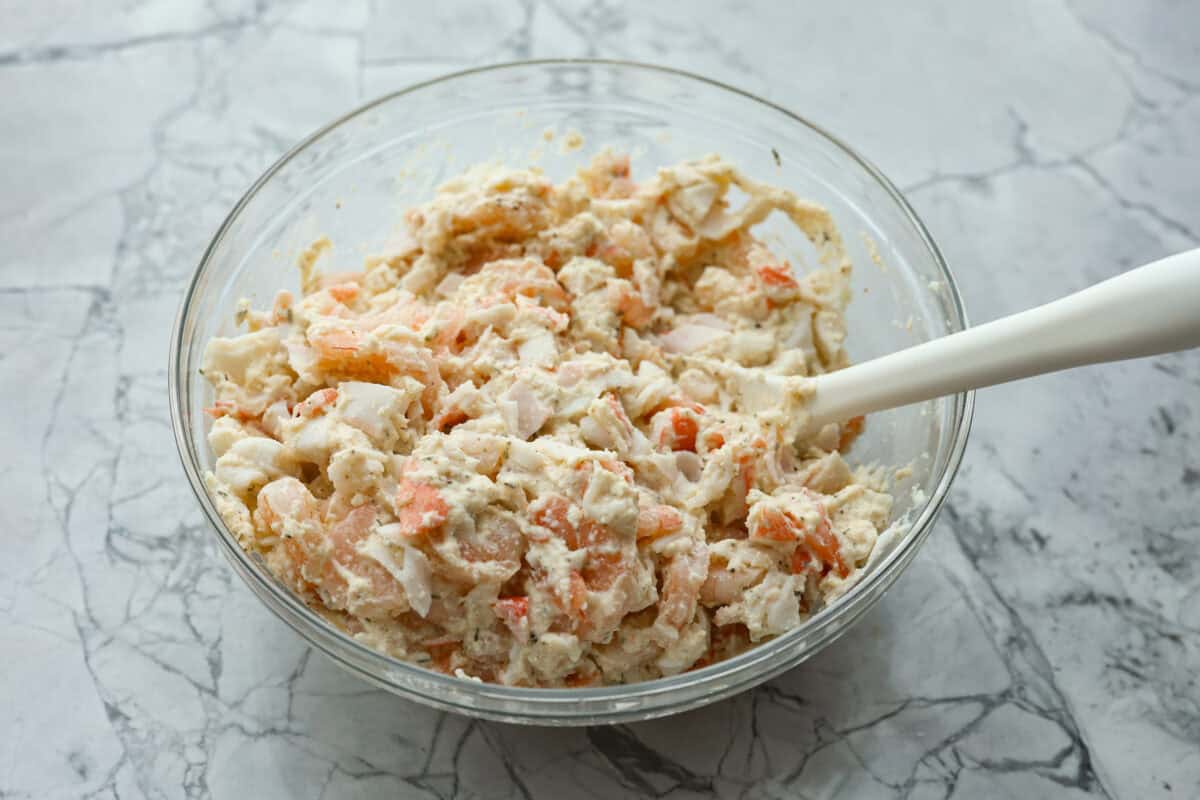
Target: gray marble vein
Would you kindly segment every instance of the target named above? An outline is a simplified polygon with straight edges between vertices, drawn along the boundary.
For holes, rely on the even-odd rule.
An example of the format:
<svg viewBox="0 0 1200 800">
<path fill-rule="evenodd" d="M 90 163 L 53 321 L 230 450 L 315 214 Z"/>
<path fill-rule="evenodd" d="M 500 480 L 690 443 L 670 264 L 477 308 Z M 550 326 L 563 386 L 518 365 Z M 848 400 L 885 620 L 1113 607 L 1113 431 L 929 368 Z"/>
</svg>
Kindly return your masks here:
<svg viewBox="0 0 1200 800">
<path fill-rule="evenodd" d="M 137 3 L 5 3 L 0 35 L 0 417 L 2 540 L 0 555 L 0 798 L 266 797 L 1181 798 L 1200 796 L 1200 360 L 1194 353 L 1075 371 L 981 393 L 973 439 L 943 518 L 908 574 L 856 628 L 813 660 L 756 690 L 678 718 L 574 731 L 520 728 L 444 715 L 367 687 L 314 652 L 254 599 L 223 563 L 178 468 L 165 400 L 167 333 L 183 286 L 223 214 L 261 170 L 302 134 L 371 97 L 458 67 L 502 60 L 570 55 L 641 59 L 686 68 L 762 93 L 844 135 L 906 189 L 956 270 L 976 322 L 1055 297 L 1148 259 L 1200 244 L 1200 6 L 1166 0 L 1082 0 L 805 4 L 705 0 L 693 3 L 443 0 L 418 4 L 145 0 Z"/>
</svg>

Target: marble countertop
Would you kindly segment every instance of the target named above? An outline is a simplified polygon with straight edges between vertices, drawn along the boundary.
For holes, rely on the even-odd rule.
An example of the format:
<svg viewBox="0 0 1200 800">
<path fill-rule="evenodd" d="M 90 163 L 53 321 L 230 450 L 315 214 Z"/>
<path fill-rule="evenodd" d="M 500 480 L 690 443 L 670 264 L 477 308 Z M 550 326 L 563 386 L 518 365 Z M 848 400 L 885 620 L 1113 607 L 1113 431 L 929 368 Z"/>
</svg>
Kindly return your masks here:
<svg viewBox="0 0 1200 800">
<path fill-rule="evenodd" d="M 1169 252 L 1200 245 L 1200 6 L 1158 0 L 783 4 L 704 1 L 680 6 L 541 0 L 409 4 L 194 2 L 96 3 L 68 0 L 7 11 L 0 33 L 0 333 L 3 556 L 0 560 L 0 797 L 423 797 L 1186 798 L 1200 791 L 1200 353 L 1074 371 L 981 393 L 967 459 L 933 537 L 893 590 L 852 632 L 808 663 L 758 689 L 698 711 L 645 724 L 570 730 L 527 729 L 443 715 L 367 687 L 309 648 L 256 601 L 221 559 L 179 469 L 166 406 L 167 335 L 183 286 L 224 213 L 261 170 L 299 137 L 365 99 L 463 65 L 532 57 L 596 55 L 662 62 L 720 78 L 790 107 L 846 137 L 902 186 L 944 248 L 976 322 L 1038 303 Z"/>
</svg>

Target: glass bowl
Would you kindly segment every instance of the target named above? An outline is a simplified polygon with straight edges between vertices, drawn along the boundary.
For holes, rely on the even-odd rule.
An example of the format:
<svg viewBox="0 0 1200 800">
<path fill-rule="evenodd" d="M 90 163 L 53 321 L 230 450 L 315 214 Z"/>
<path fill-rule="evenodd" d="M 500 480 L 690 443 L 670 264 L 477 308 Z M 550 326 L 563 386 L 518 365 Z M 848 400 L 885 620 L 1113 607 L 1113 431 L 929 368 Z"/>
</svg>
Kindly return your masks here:
<svg viewBox="0 0 1200 800">
<path fill-rule="evenodd" d="M 189 481 L 234 570 L 269 608 L 317 648 L 356 675 L 395 693 L 442 709 L 512 722 L 571 725 L 644 719 L 695 708 L 756 685 L 804 661 L 843 633 L 875 603 L 911 561 L 930 530 L 964 451 L 973 399 L 967 394 L 874 415 L 850 455 L 851 462 L 910 468 L 911 476 L 896 483 L 895 526 L 854 587 L 799 628 L 729 660 L 676 676 L 635 684 L 579 689 L 528 689 L 485 684 L 433 672 L 370 650 L 325 621 L 267 571 L 260 558 L 242 551 L 216 510 L 201 477 L 213 466 L 202 409 L 211 399 L 209 387 L 197 371 L 209 338 L 233 333 L 236 302 L 244 296 L 263 308 L 280 288 L 298 289 L 295 255 L 321 234 L 334 240 L 333 269 L 356 269 L 398 229 L 403 209 L 428 199 L 436 185 L 470 165 L 491 159 L 525 167 L 534 162 L 559 181 L 604 146 L 632 153 L 635 176 L 681 160 L 717 151 L 754 178 L 787 188 L 830 209 L 842 232 L 855 267 L 854 296 L 848 315 L 850 355 L 859 361 L 965 328 L 966 320 L 955 282 L 928 232 L 893 185 L 849 146 L 788 110 L 731 87 L 678 71 L 630 63 L 568 60 L 518 63 L 460 72 L 388 95 L 328 125 L 291 150 L 254 183 L 217 231 L 188 287 L 174 328 L 168 387 L 175 437 Z M 802 261 L 803 242 L 777 219 L 762 226 L 774 246 Z"/>
</svg>

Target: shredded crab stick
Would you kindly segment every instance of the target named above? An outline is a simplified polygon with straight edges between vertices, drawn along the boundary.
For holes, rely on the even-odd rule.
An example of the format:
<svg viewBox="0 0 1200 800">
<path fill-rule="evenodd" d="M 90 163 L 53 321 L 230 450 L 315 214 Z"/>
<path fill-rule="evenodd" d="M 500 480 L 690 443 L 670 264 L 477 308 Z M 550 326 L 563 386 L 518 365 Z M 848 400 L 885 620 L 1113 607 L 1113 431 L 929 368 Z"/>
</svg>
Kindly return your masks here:
<svg viewBox="0 0 1200 800">
<path fill-rule="evenodd" d="M 716 156 L 679 164 L 635 182 L 628 158 L 603 153 L 574 177 L 556 186 L 536 171 L 475 169 L 443 186 L 430 202 L 406 214 L 407 239 L 358 271 L 317 267 L 337 254 L 328 240 L 318 240 L 301 258 L 303 296 L 281 292 L 266 312 L 241 306 L 242 335 L 210 341 L 203 368 L 214 389 L 209 440 L 217 461 L 207 480 L 223 517 L 240 542 L 322 615 L 378 651 L 451 674 L 519 686 L 572 687 L 640 681 L 704 666 L 794 628 L 856 581 L 889 518 L 891 499 L 872 472 L 850 468 L 841 454 L 864 428 L 861 416 L 813 429 L 805 417 L 813 377 L 842 368 L 850 267 L 829 214 L 785 191 L 753 182 Z M 818 261 L 794 269 L 753 236 L 752 229 L 774 211 L 786 216 L 813 243 Z"/>
</svg>

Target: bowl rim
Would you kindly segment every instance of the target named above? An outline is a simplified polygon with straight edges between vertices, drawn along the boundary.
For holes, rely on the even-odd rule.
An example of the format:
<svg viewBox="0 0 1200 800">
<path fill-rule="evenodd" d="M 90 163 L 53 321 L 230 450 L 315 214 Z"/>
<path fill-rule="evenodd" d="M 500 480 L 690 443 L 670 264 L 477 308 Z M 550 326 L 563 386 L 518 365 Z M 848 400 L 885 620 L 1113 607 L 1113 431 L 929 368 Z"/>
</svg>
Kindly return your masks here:
<svg viewBox="0 0 1200 800">
<path fill-rule="evenodd" d="M 168 368 L 168 398 L 175 444 L 190 487 L 236 571 L 262 601 L 269 596 L 282 605 L 264 604 L 301 636 L 344 667 L 375 685 L 442 709 L 508 721 L 552 723 L 576 715 L 579 723 L 611 722 L 660 716 L 715 701 L 763 682 L 795 666 L 832 642 L 854 621 L 868 611 L 913 558 L 928 535 L 962 461 L 973 418 L 974 392 L 953 394 L 952 437 L 941 476 L 909 527 L 909 533 L 844 595 L 797 628 L 730 658 L 696 670 L 641 682 L 584 688 L 529 688 L 477 682 L 429 670 L 369 648 L 326 621 L 289 590 L 267 576 L 237 542 L 211 501 L 184 417 L 182 388 L 188 377 L 181 374 L 184 328 L 194 297 L 215 252 L 244 209 L 282 168 L 324 135 L 386 103 L 428 87 L 484 73 L 561 66 L 583 66 L 637 70 L 701 83 L 765 106 L 825 139 L 862 168 L 896 204 L 946 279 L 949 303 L 964 329 L 970 325 L 956 279 L 924 223 L 900 191 L 876 166 L 828 130 L 776 103 L 726 83 L 677 68 L 630 60 L 591 58 L 549 58 L 501 62 L 454 71 L 392 91 L 347 112 L 295 143 L 254 181 L 228 213 L 207 246 L 182 297 L 172 327 Z M 443 688 L 466 693 L 486 705 L 465 705 L 385 679 L 382 670 L 408 672 L 435 690 Z M 681 703 L 658 702 L 636 708 L 589 709 L 599 704 L 670 698 L 677 691 L 706 685 L 713 689 Z M 812 636 L 819 645 L 778 661 L 773 658 L 800 636 Z M 332 649 L 325 638 L 356 655 L 358 664 Z M 518 712 L 504 709 L 513 702 L 527 705 Z M 373 673 L 361 664 L 365 661 L 383 669 Z M 587 702 L 588 710 L 574 708 Z"/>
</svg>

